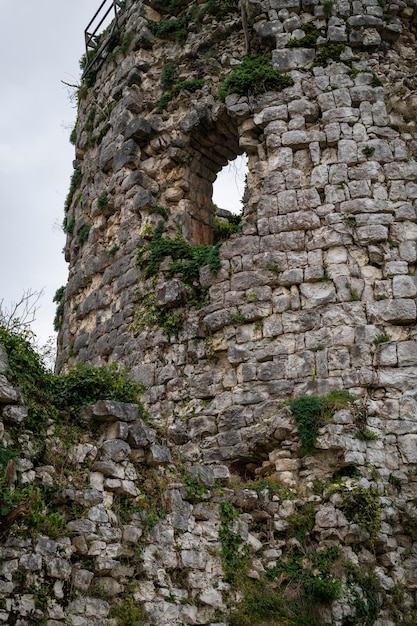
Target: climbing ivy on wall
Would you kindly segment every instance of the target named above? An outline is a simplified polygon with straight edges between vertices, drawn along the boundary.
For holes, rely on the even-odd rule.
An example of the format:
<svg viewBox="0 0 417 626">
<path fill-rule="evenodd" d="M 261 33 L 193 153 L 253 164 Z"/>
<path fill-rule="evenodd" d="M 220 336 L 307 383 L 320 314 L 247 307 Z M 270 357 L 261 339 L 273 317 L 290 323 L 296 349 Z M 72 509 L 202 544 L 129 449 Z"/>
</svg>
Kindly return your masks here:
<svg viewBox="0 0 417 626">
<path fill-rule="evenodd" d="M 150 278 L 158 274 L 161 264 L 164 259 L 169 257 L 171 261 L 167 274 L 170 277 L 178 273 L 185 284 L 192 285 L 195 280 L 198 280 L 200 268 L 208 265 L 213 273 L 217 273 L 220 268 L 219 244 L 213 246 L 201 244 L 190 244 L 179 234 L 173 239 L 163 237 L 164 225 L 161 220 L 156 229 L 154 236 L 149 244 L 141 248 L 137 254 L 137 262 L 144 270 L 145 278 Z"/>
<path fill-rule="evenodd" d="M 290 76 L 283 74 L 278 70 L 274 70 L 267 56 L 263 55 L 254 56 L 248 55 L 243 58 L 242 63 L 237 66 L 225 79 L 221 85 L 218 94 L 218 99 L 224 101 L 227 96 L 234 93 L 247 96 L 251 95 L 255 96 L 268 91 L 280 91 L 294 84 L 293 80 Z"/>
</svg>

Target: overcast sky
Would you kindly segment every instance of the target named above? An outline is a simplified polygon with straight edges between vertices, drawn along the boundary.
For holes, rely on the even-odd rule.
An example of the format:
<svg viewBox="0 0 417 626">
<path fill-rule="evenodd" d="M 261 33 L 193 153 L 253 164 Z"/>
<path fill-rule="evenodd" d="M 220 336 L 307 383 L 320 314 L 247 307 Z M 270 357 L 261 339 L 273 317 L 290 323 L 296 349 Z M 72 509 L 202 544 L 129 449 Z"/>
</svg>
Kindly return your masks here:
<svg viewBox="0 0 417 626">
<path fill-rule="evenodd" d="M 70 97 L 72 91 L 60 81 L 75 84 L 80 80 L 79 60 L 84 51 L 84 30 L 100 5 L 102 0 L 0 0 L 0 59 L 1 81 L 0 150 L 0 299 L 6 307 L 18 300 L 26 290 L 45 290 L 33 329 L 42 344 L 53 334 L 53 321 L 55 306 L 52 301 L 56 289 L 66 283 L 68 270 L 62 252 L 65 238 L 61 228 L 64 202 L 68 190 L 75 148 L 69 143 L 69 135 L 76 118 L 75 103 Z M 221 197 L 213 200 L 225 208 L 232 208 L 233 199 L 226 200 L 226 192 L 240 198 L 243 174 L 238 175 L 231 169 Z M 233 211 L 240 209 L 238 200 Z"/>
</svg>

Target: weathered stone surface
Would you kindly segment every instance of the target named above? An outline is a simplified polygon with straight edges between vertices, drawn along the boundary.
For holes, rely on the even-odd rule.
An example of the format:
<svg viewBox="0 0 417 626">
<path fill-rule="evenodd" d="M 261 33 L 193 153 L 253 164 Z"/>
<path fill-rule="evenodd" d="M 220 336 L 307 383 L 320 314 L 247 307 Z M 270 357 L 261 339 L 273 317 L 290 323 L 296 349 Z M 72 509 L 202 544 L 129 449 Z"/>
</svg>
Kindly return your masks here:
<svg viewBox="0 0 417 626">
<path fill-rule="evenodd" d="M 154 443 L 155 439 L 155 431 L 147 426 L 143 421 L 139 419 L 129 426 L 128 442 L 133 448 L 137 448 L 146 447 Z"/>
<path fill-rule="evenodd" d="M 134 404 L 124 403 L 107 400 L 99 400 L 96 404 L 87 406 L 81 410 L 81 417 L 84 419 L 88 419 L 92 418 L 101 422 L 111 422 L 120 420 L 121 421 L 130 423 L 138 419 L 139 413 L 138 405 Z"/>
<path fill-rule="evenodd" d="M 166 283 L 160 287 L 156 291 L 156 300 L 157 306 L 170 308 L 174 307 L 179 306 L 185 301 L 186 295 L 183 285 L 180 280 L 173 280 Z"/>
<path fill-rule="evenodd" d="M 6 404 L 15 403 L 19 402 L 19 393 L 9 382 L 5 376 L 1 374 L 0 377 L 0 403 Z"/>
<path fill-rule="evenodd" d="M 398 299 L 390 301 L 383 300 L 383 301 L 367 304 L 367 313 L 372 321 L 381 321 L 390 322 L 394 324 L 403 325 L 411 324 L 416 321 L 416 305 L 413 299 L 399 298 Z"/>
</svg>

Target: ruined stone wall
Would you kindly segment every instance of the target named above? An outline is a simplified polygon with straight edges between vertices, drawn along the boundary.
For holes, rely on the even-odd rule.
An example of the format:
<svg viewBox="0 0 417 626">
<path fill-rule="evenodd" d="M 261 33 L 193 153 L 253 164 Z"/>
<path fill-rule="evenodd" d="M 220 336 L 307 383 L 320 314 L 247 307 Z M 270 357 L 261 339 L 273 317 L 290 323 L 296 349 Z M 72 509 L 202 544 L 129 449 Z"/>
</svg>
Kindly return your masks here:
<svg viewBox="0 0 417 626">
<path fill-rule="evenodd" d="M 297 0 L 266 0 L 244 2 L 249 29 L 249 53 L 264 56 L 294 82 L 292 86 L 255 95 L 228 95 L 223 103 L 217 98 L 221 84 L 243 59 L 246 49 L 240 8 L 230 3 L 220 12 L 205 10 L 205 3 L 173 3 L 170 14 L 156 2 L 127 2 L 121 18 L 124 43 L 80 89 L 76 138 L 76 177 L 68 202 L 66 255 L 70 268 L 59 340 L 58 371 L 80 361 L 99 365 L 116 361 L 130 368 L 134 378 L 147 384 L 146 400 L 151 417 L 185 461 L 216 467 L 220 462 L 243 478 L 268 476 L 306 494 L 315 481 L 357 475 L 362 488 L 377 489 L 384 507 L 384 531 L 377 556 L 370 558 L 386 590 L 400 583 L 412 590 L 415 544 L 405 540 L 398 510 L 413 515 L 417 456 L 416 381 L 416 223 L 417 173 L 415 133 L 415 2 L 304 2 Z M 213 243 L 212 184 L 223 165 L 244 152 L 248 158 L 248 179 L 241 230 L 220 246 L 220 271 L 201 268 L 199 280 L 190 284 L 162 253 L 155 273 L 148 270 L 157 241 L 176 238 L 193 246 Z M 347 390 L 356 401 L 321 426 L 315 454 L 303 454 L 295 424 L 283 402 L 305 396 L 323 396 L 334 390 Z M 337 498 L 319 503 L 333 519 L 316 519 L 320 542 L 329 537 L 360 543 L 361 538 L 340 530 Z M 186 32 L 157 30 L 169 19 L 185 20 Z M 177 77 L 169 89 L 160 84 L 168 65 L 175 65 Z M 344 617 L 334 613 L 329 619 L 342 625 Z M 358 563 L 364 563 L 369 554 L 362 551 Z"/>
</svg>

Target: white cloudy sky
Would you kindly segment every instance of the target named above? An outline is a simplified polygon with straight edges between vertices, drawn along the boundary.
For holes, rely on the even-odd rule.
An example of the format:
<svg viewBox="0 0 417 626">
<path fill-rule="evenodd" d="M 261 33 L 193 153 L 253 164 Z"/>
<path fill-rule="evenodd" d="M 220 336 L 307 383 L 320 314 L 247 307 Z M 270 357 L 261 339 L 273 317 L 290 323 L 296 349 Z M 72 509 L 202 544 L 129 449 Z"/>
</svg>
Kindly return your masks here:
<svg viewBox="0 0 417 626">
<path fill-rule="evenodd" d="M 34 328 L 42 342 L 53 333 L 52 324 L 55 308 L 52 299 L 57 288 L 66 282 L 67 267 L 62 254 L 64 236 L 60 227 L 63 216 L 63 207 L 71 173 L 74 150 L 68 139 L 76 114 L 68 89 L 60 82 L 77 83 L 80 74 L 78 63 L 84 48 L 84 29 L 100 4 L 99 0 L 0 0 L 0 81 L 1 97 L 0 134 L 0 299 L 6 307 L 19 299 L 26 289 L 45 290 Z"/>
<path fill-rule="evenodd" d="M 102 0 L 0 0 L 0 81 L 1 97 L 0 133 L 0 300 L 5 308 L 18 300 L 27 289 L 45 290 L 33 328 L 42 344 L 54 333 L 52 324 L 55 308 L 52 299 L 57 288 L 67 282 L 67 267 L 62 254 L 65 239 L 61 227 L 64 203 L 70 180 L 74 150 L 68 139 L 75 121 L 76 111 L 70 97 L 71 90 L 60 81 L 75 84 L 80 80 L 78 61 L 84 51 L 84 30 L 100 5 Z M 242 183 L 236 182 L 239 178 L 232 168 L 221 195 L 213 200 L 222 207 L 231 208 L 232 200 L 224 200 L 227 192 L 240 198 Z M 239 211 L 239 200 L 234 211 Z"/>
</svg>

